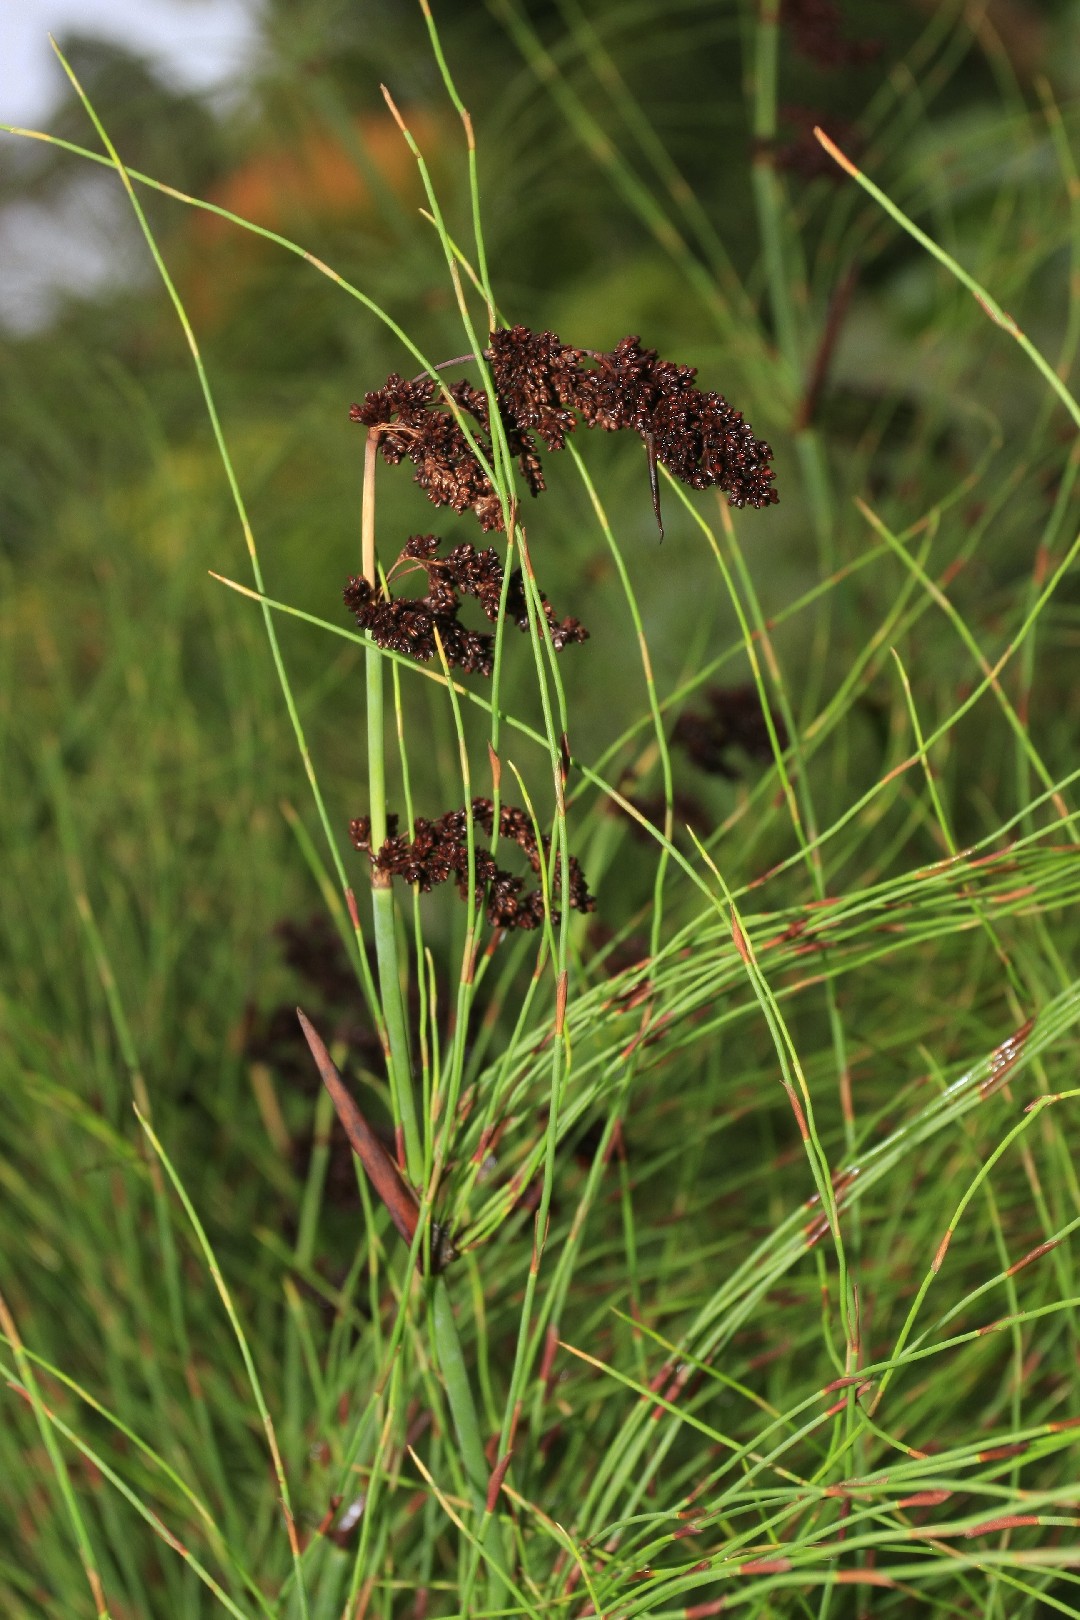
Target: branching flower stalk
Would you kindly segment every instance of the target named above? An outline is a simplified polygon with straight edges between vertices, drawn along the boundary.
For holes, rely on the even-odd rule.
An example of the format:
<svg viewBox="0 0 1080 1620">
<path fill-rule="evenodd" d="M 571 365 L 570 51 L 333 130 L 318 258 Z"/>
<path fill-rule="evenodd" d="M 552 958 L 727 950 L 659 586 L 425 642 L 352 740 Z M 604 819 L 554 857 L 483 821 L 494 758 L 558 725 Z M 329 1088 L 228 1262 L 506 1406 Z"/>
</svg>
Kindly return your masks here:
<svg viewBox="0 0 1080 1620">
<path fill-rule="evenodd" d="M 431 1332 L 467 1480 L 482 1527 L 476 1555 L 490 1560 L 489 1603 L 496 1608 L 504 1600 L 509 1562 L 499 1523 L 486 1518 L 487 1479 L 481 1431 L 455 1320 L 444 1279 L 438 1274 L 445 1260 L 423 1231 L 420 1256 L 430 1276 Z M 402 977 L 398 915 L 392 891 L 392 868 L 374 858 L 371 869 L 374 937 L 388 1036 L 388 1067 L 395 1117 L 401 1129 L 407 1170 L 414 1186 L 421 1185 L 428 1159 L 417 1122 Z M 365 651 L 371 849 L 379 851 L 387 844 L 390 822 L 386 811 L 383 658 L 374 637 Z M 369 427 L 365 448 L 362 508 L 362 563 L 364 579 L 372 598 L 380 589 L 375 539 L 375 469 L 380 429 Z M 467 883 L 472 905 L 475 864 L 470 816 L 468 834 Z M 404 1220 L 427 1214 L 428 1198 L 416 1213 L 406 1208 Z M 394 1221 L 402 1229 L 400 1210 Z M 446 1255 L 454 1253 L 448 1239 Z M 390 597 L 385 582 L 381 594 Z"/>
<path fill-rule="evenodd" d="M 567 905 L 591 905 L 567 846 L 564 780 L 569 764 L 565 701 L 553 660 L 561 647 L 584 638 L 576 621 L 556 619 L 535 583 L 513 496 L 497 488 L 488 468 L 505 471 L 516 457 L 533 494 L 544 488 L 533 434 L 551 451 L 581 422 L 609 431 L 629 427 L 641 438 L 648 457 L 653 495 L 657 460 L 691 488 L 720 487 L 735 505 L 765 506 L 775 501 L 769 449 L 722 397 L 695 389 L 692 368 L 661 362 L 631 336 L 609 353 L 564 345 L 551 333 L 534 334 L 520 327 L 492 333 L 483 358 L 492 369 L 486 395 L 459 383 L 451 397 L 453 416 L 428 411 L 435 378 L 419 379 L 405 413 L 381 412 L 367 426 L 362 514 L 362 568 L 370 596 L 390 596 L 380 576 L 375 541 L 375 463 L 395 433 L 393 461 L 409 454 L 433 502 L 462 511 L 471 506 L 484 529 L 503 529 L 523 561 L 519 585 L 508 567 L 500 583 L 497 622 L 512 618 L 529 632 L 537 662 L 557 807 L 557 833 L 549 846 L 528 812 L 534 835 L 528 857 L 540 884 L 517 927 L 543 926 L 556 982 L 555 1030 L 542 1199 L 528 1297 L 533 1298 L 550 1206 L 558 1111 L 565 1075 L 563 1025 L 567 1001 Z M 365 653 L 373 919 L 381 1005 L 373 1014 L 383 1045 L 406 1179 L 398 1213 L 431 1263 L 433 1246 L 424 1227 L 435 1184 L 413 1203 L 428 1161 L 416 1111 L 392 874 L 378 858 L 390 835 L 386 796 L 383 654 L 373 634 Z M 431 1277 L 433 1331 L 465 1470 L 480 1513 L 490 1522 L 478 1549 L 497 1566 L 489 1597 L 498 1602 L 510 1567 L 493 1507 L 477 1416 L 444 1279 Z M 475 845 L 475 815 L 465 815 L 469 957 L 461 1010 L 466 1014 L 475 947 L 485 920 L 476 899 L 483 853 Z M 538 1343 L 525 1310 L 506 1411 L 509 1422 Z M 277 646 L 256 554 L 220 432 L 219 446 L 240 510 L 275 660 Z M 493 838 L 505 825 L 497 770 L 491 814 Z M 350 1463 L 368 1428 L 362 1420 L 344 1451 Z M 459 1084 L 466 1019 L 460 1019 L 454 1083 Z M 523 999 L 518 1028 L 522 1028 L 539 979 L 535 975 Z M 120 173 L 139 212 L 126 174 L 110 145 L 108 159 Z M 500 638 L 495 634 L 491 672 L 498 678 Z M 297 732 L 313 787 L 315 780 L 298 725 Z M 559 720 L 557 725 L 546 674 L 552 677 Z M 399 1342 L 404 1318 L 399 1311 L 392 1343 Z M 480 674 L 486 661 L 482 643 L 475 667 Z M 441 639 L 438 624 L 430 625 L 436 647 Z M 217 420 L 208 391 L 207 405 L 217 432 Z M 453 612 L 444 594 L 436 607 Z M 201 373 L 198 349 L 184 322 Z"/>
<path fill-rule="evenodd" d="M 369 811 L 352 822 L 352 842 L 369 857 L 375 944 L 387 1035 L 387 1069 L 407 1182 L 390 1162 L 320 1052 L 309 1026 L 304 1027 L 352 1141 L 400 1233 L 411 1243 L 428 1279 L 433 1343 L 479 1525 L 463 1593 L 467 1604 L 482 1563 L 488 1565 L 488 1604 L 501 1606 L 513 1577 L 508 1544 L 495 1506 L 548 1318 L 534 1319 L 536 1289 L 550 1220 L 560 1113 L 570 1054 L 566 1039 L 569 910 L 590 911 L 596 904 L 567 841 L 564 785 L 570 765 L 566 704 L 555 663 L 557 653 L 588 638 L 577 619 L 558 617 L 535 579 L 515 500 L 498 487 L 493 469 L 514 460 L 534 497 L 546 487 L 537 444 L 559 451 L 579 425 L 636 432 L 646 449 L 652 505 L 662 534 L 656 463 L 688 487 L 723 489 L 732 505 L 764 507 L 776 501 L 769 448 L 722 396 L 696 389 L 693 368 L 664 362 L 629 336 L 608 353 L 565 345 L 555 334 L 518 327 L 493 330 L 482 358 L 490 368 L 487 394 L 462 381 L 445 388 L 449 408 L 436 403 L 433 374 L 407 381 L 394 374 L 350 413 L 366 429 L 362 515 L 362 577 L 349 580 L 344 601 L 366 634 Z M 495 1459 L 489 1464 L 443 1268 L 455 1255 L 454 1240 L 428 1219 L 453 1139 L 483 924 L 502 936 L 522 930 L 541 931 L 540 953 L 525 1002 L 530 1003 L 545 958 L 556 979 L 550 1085 L 531 1258 Z M 498 670 L 502 629 L 509 621 L 530 634 L 548 737 L 557 813 L 554 838 L 543 833 L 522 782 L 523 808 L 501 797 L 501 764 L 491 747 L 494 798 L 472 797 L 470 765 L 450 670 L 490 677 Z M 422 1140 L 416 1113 L 398 917 L 391 885 L 397 876 L 421 893 L 452 879 L 468 910 L 456 1025 L 447 1076 L 437 1067 Z M 433 819 L 415 815 L 406 834 L 386 806 L 383 651 L 443 664 L 459 742 L 466 803 Z M 483 531 L 504 530 L 522 562 L 515 572 L 500 564 L 496 551 L 460 543 L 447 552 L 435 535 L 410 537 L 388 575 L 380 572 L 375 543 L 375 475 L 378 456 L 391 465 L 412 461 L 416 481 L 435 505 L 473 514 Z M 520 847 L 537 882 L 533 889 L 494 860 L 500 842 Z M 473 631 L 459 617 L 466 598 L 476 599 L 495 633 Z M 421 573 L 428 587 L 421 597 L 395 596 L 390 582 Z"/>
</svg>

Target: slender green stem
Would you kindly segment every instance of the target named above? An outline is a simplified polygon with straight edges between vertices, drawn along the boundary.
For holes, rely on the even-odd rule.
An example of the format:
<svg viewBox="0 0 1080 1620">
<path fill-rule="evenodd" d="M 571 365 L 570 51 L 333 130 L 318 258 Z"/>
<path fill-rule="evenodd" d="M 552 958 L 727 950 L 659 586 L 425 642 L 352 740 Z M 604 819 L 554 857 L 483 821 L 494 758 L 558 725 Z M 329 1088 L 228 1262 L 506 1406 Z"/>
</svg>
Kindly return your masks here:
<svg viewBox="0 0 1080 1620">
<path fill-rule="evenodd" d="M 789 225 L 787 199 L 767 145 L 777 133 L 778 30 L 777 6 L 762 3 L 755 25 L 751 122 L 760 153 L 752 166 L 752 181 L 770 305 L 786 402 L 794 420 L 795 442 L 824 571 L 829 572 L 834 564 L 833 505 L 827 464 L 817 435 L 810 426 L 799 422 L 799 396 L 803 381 L 803 347 L 793 291 L 797 283 L 804 304 L 806 300 L 805 279 Z"/>
<path fill-rule="evenodd" d="M 790 289 L 784 202 L 781 186 L 767 151 L 762 144 L 760 155 L 751 169 L 769 293 L 769 302 L 786 386 L 794 397 L 798 386 L 799 336 Z M 762 4 L 755 27 L 753 70 L 752 126 L 755 140 L 764 144 L 776 135 L 777 117 L 778 24 L 775 7 Z"/>
<path fill-rule="evenodd" d="M 382 1007 L 387 1037 L 387 1064 L 396 1122 L 401 1126 L 408 1174 L 417 1186 L 422 1181 L 424 1158 L 413 1089 L 399 933 L 399 920 L 389 877 L 372 866 L 373 928 Z M 366 700 L 369 793 L 370 845 L 373 852 L 381 847 L 387 835 L 384 721 L 384 671 L 381 650 L 370 641 L 365 650 Z M 375 476 L 378 442 L 377 430 L 370 431 L 366 441 L 362 506 L 362 563 L 364 575 L 374 589 L 378 586 L 375 539 Z"/>
<path fill-rule="evenodd" d="M 814 132 L 819 142 L 829 154 L 880 206 L 909 235 L 937 260 L 970 292 L 989 319 L 1012 337 L 1065 408 L 1074 423 L 1080 429 L 1080 404 L 1053 366 L 991 294 L 943 248 L 927 234 L 848 158 L 819 127 Z"/>
<path fill-rule="evenodd" d="M 674 783 L 671 760 L 663 723 L 662 706 L 657 690 L 651 658 L 640 607 L 626 565 L 605 510 L 576 446 L 570 442 L 568 448 L 583 482 L 617 570 L 633 623 L 654 731 L 664 790 L 664 836 L 670 843 L 674 834 Z M 650 927 L 649 954 L 655 956 L 660 946 L 663 917 L 663 896 L 669 861 L 667 850 L 661 847 L 654 881 L 653 898 L 653 914 Z"/>
<path fill-rule="evenodd" d="M 470 1381 L 445 1278 L 438 1275 L 431 1280 L 431 1315 L 433 1339 L 463 1464 L 473 1495 L 474 1505 L 483 1525 L 479 1541 L 480 1554 L 488 1561 L 490 1573 L 489 1598 L 493 1609 L 498 1607 L 507 1588 L 501 1577 L 511 1573 L 508 1545 L 499 1520 L 487 1511 L 488 1484 L 490 1475 Z"/>
<path fill-rule="evenodd" d="M 806 282 L 798 250 L 790 229 L 786 196 L 767 146 L 777 131 L 778 75 L 778 6 L 769 1 L 760 6 L 756 22 L 752 114 L 754 134 L 760 144 L 752 175 L 772 315 L 785 383 L 792 391 L 796 445 L 817 540 L 822 573 L 829 574 L 835 565 L 834 521 L 827 463 L 817 434 L 801 418 L 796 399 L 802 385 L 803 357 L 793 291 L 797 287 L 806 303 Z M 805 833 L 796 821 L 796 833 L 803 848 L 818 900 L 826 898 L 826 884 L 817 842 L 817 819 L 805 768 L 798 769 L 798 796 Z M 771 650 L 751 582 L 734 541 L 734 527 L 725 508 L 725 526 L 732 539 L 734 553 L 772 663 L 777 692 L 791 738 L 796 764 L 801 766 L 801 742 Z M 825 998 L 834 1051 L 837 1081 L 846 1099 L 848 1063 L 843 1024 L 832 985 L 826 981 Z M 839 1285 L 842 1317 L 849 1348 L 856 1340 L 855 1309 L 846 1262 L 833 1209 L 833 1232 L 840 1272 Z M 823 654 L 831 632 L 831 595 L 817 626 L 818 653 L 812 660 L 813 670 L 824 671 L 827 661 Z M 845 1101 L 845 1127 L 848 1152 L 854 1147 L 854 1122 Z M 805 700 L 815 707 L 817 694 L 811 681 Z M 821 1195 L 829 1206 L 827 1173 Z"/>
<path fill-rule="evenodd" d="M 289 1545 L 301 1616 L 306 1620 L 309 1614 L 307 1583 L 304 1576 L 300 1545 L 287 1477 L 273 1421 L 248 1340 L 209 1238 L 181 1179 L 146 1117 L 136 1108 L 136 1117 L 166 1173 L 184 1209 L 219 1295 L 236 1339 L 266 1440 L 278 1489 Z"/>
<path fill-rule="evenodd" d="M 97 1620 L 109 1620 L 110 1612 L 96 1555 L 72 1483 L 70 1473 L 53 1431 L 59 1426 L 43 1399 L 39 1384 L 6 1301 L 0 1293 L 0 1329 L 13 1352 L 20 1382 L 20 1389 L 33 1411 L 40 1436 L 51 1466 L 53 1477 L 76 1543 L 80 1560 L 91 1594 Z"/>
</svg>

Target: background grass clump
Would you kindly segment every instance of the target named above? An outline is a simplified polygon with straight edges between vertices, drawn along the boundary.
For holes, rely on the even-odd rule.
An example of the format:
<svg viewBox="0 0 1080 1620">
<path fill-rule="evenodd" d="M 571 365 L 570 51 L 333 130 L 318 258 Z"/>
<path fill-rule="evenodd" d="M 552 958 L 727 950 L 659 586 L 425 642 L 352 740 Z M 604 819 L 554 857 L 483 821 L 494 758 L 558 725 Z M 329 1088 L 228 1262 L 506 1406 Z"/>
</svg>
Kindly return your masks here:
<svg viewBox="0 0 1080 1620">
<path fill-rule="evenodd" d="M 87 41 L 60 42 L 77 83 L 45 140 L 6 139 L 2 206 L 97 187 L 111 214 L 116 276 L 0 350 L 2 1005 L 0 1588 L 5 1616 L 22 1617 L 659 1616 L 1080 1615 L 1074 1050 L 1080 1007 L 1076 548 L 1080 220 L 1073 0 L 1035 6 L 737 4 L 457 5 L 446 21 L 387 3 L 267 7 L 250 83 L 225 113 L 168 93 L 145 64 Z M 378 470 L 375 512 L 362 518 L 364 438 L 348 407 L 384 382 L 484 346 L 500 318 L 603 352 L 631 332 L 727 397 L 771 446 L 780 504 L 746 511 L 661 477 L 662 544 L 634 435 L 577 433 L 502 535 L 432 507 L 403 468 Z M 555 659 L 540 630 L 500 633 L 493 681 L 378 652 L 340 600 L 372 540 L 386 569 L 410 534 L 434 531 L 527 560 L 554 607 L 591 632 Z M 375 891 L 350 818 L 435 816 L 497 792 L 553 840 L 544 928 L 499 937 L 452 889 Z M 411 1258 L 352 1156 L 294 1022 L 299 1000 L 375 1129 L 397 1138 L 425 1217 Z M 557 917 L 550 885 L 572 851 L 598 908 Z M 428 1213 L 463 1252 L 439 1277 L 422 1239 Z M 818 123 L 868 182 L 843 171 L 811 134 Z M 507 502 L 513 486 L 496 430 L 491 476 Z M 109 142 L 131 175 L 142 223 L 122 190 Z"/>
</svg>

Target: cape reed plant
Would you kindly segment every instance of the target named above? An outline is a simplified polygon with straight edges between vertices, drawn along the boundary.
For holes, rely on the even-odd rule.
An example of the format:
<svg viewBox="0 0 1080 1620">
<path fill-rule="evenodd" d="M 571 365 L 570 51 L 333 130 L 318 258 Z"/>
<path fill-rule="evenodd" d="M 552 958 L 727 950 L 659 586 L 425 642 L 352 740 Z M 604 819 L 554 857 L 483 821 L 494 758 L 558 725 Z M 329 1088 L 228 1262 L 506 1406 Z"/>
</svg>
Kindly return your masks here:
<svg viewBox="0 0 1080 1620">
<path fill-rule="evenodd" d="M 859 73 L 877 71 L 873 42 L 847 39 L 833 4 L 730 7 L 717 38 L 746 68 L 748 200 L 761 257 L 739 266 L 666 151 L 609 48 L 617 29 L 568 4 L 558 49 L 513 0 L 492 3 L 541 103 L 590 155 L 694 313 L 696 370 L 600 293 L 546 331 L 499 307 L 485 242 L 477 139 L 426 3 L 420 6 L 468 171 L 467 226 L 445 211 L 407 113 L 385 101 L 416 164 L 461 336 L 432 358 L 378 302 L 302 245 L 129 169 L 84 95 L 103 152 L 53 141 L 123 185 L 189 348 L 253 583 L 223 580 L 237 642 L 258 618 L 311 796 L 283 811 L 321 911 L 279 924 L 285 966 L 249 1005 L 227 972 L 237 949 L 182 911 L 166 953 L 143 868 L 171 828 L 168 772 L 128 872 L 114 844 L 85 845 L 90 792 L 62 727 L 29 773 L 31 810 L 56 844 L 19 847 L 11 950 L 27 1006 L 12 1014 L 0 1362 L 6 1382 L 0 1583 L 10 1615 L 355 1620 L 362 1616 L 745 1616 L 1080 1615 L 1076 1227 L 1077 826 L 1074 700 L 1077 406 L 1069 381 L 1080 337 L 1080 190 L 1067 127 L 1050 94 L 1028 108 L 996 43 L 958 6 L 936 7 L 896 72 L 882 73 L 850 143 L 778 100 L 785 51 Z M 325 563 L 325 510 L 300 533 L 303 579 L 328 606 L 318 614 L 272 593 L 238 463 L 198 337 L 142 204 L 148 189 L 218 214 L 296 256 L 393 337 L 398 370 L 353 378 L 359 537 L 347 578 Z M 939 149 L 896 171 L 885 158 L 912 129 L 911 82 L 931 100 L 976 48 L 989 60 L 1028 164 L 995 172 L 984 257 L 951 209 Z M 154 1045 L 139 1005 L 202 952 L 208 1020 L 220 995 L 247 1090 L 228 1089 L 191 1006 Z M 91 1016 L 73 991 L 64 934 L 38 987 L 29 968 L 54 865 L 74 907 Z M 896 260 L 926 327 L 888 346 L 855 283 Z M 246 787 L 264 788 L 242 679 L 231 684 Z M 101 799 L 106 828 L 133 769 L 120 727 Z M 110 854 L 141 912 L 126 942 L 102 867 Z M 252 860 L 243 827 L 207 881 L 237 890 Z M 184 1116 L 216 1084 L 224 1100 L 201 1135 Z M 694 5 L 670 37 L 696 50 L 707 23 Z M 182 1097 L 170 1077 L 185 1041 L 200 1060 Z M 977 190 L 986 140 L 970 136 L 964 185 Z M 91 729 L 73 674 L 62 694 L 82 733 Z M 397 527 L 409 500 L 441 533 Z M 118 661 L 139 657 L 125 603 Z M 264 876 L 232 910 L 237 936 Z M 33 716 L 11 747 L 30 756 Z"/>
</svg>

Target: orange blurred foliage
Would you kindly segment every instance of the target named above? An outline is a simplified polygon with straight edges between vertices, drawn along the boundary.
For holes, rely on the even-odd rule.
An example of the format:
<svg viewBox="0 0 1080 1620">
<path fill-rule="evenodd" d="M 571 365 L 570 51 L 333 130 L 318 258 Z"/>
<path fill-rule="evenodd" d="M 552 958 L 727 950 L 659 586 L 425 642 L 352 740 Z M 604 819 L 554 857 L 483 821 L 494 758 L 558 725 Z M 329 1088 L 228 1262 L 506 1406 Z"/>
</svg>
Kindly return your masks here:
<svg viewBox="0 0 1080 1620">
<path fill-rule="evenodd" d="M 356 146 L 331 130 L 313 126 L 290 144 L 268 148 L 247 159 L 206 190 L 205 201 L 307 246 L 328 227 L 355 225 L 378 231 L 382 206 L 378 192 L 384 187 L 407 209 L 421 206 L 425 196 L 416 163 L 399 129 L 388 113 L 357 115 L 352 124 Z M 185 302 L 192 316 L 206 328 L 221 325 L 280 248 L 216 214 L 199 210 L 194 213 L 188 234 L 189 261 L 182 278 Z M 449 133 L 436 115 L 417 107 L 406 114 L 406 123 L 429 163 L 445 150 Z"/>
</svg>

